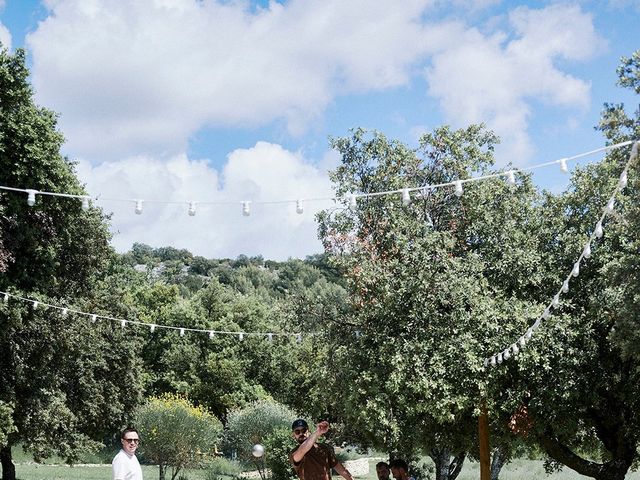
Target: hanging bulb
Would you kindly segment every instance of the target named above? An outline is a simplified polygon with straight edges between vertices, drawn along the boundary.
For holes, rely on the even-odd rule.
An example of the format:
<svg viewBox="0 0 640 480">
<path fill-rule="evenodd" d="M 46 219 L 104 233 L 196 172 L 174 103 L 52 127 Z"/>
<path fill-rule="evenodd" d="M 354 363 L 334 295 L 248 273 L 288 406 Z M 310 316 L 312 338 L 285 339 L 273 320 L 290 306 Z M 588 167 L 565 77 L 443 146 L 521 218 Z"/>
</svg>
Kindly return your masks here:
<svg viewBox="0 0 640 480">
<path fill-rule="evenodd" d="M 490 360 L 490 362 L 492 366 L 496 366 L 496 356 L 492 356 Z"/>
<path fill-rule="evenodd" d="M 409 189 L 407 188 L 403 188 L 402 191 L 402 201 L 403 205 L 407 206 L 408 205 L 411 203 L 411 199 Z"/>
<path fill-rule="evenodd" d="M 573 267 L 571 274 L 573 277 L 577 277 L 579 274 L 579 262 L 576 262 Z"/>
<path fill-rule="evenodd" d="M 584 248 L 583 253 L 583 257 L 587 259 L 590 258 L 591 254 L 591 248 L 590 243 L 587 243 Z"/>
<path fill-rule="evenodd" d="M 519 342 L 521 347 L 525 347 L 526 345 L 526 340 L 524 336 L 522 336 L 521 338 L 520 336 Z"/>
<path fill-rule="evenodd" d="M 624 189 L 627 185 L 628 181 L 628 176 L 626 167 L 621 174 L 619 178 L 619 180 L 618 184 L 620 188 L 620 189 Z"/>
<path fill-rule="evenodd" d="M 354 209 L 357 207 L 357 198 L 355 194 L 349 194 L 349 208 Z"/>
<path fill-rule="evenodd" d="M 514 355 L 517 355 L 519 352 L 520 351 L 517 345 L 517 344 L 513 343 L 511 347 L 512 350 Z"/>
<path fill-rule="evenodd" d="M 526 340 L 530 340 L 533 334 L 533 330 L 534 329 L 530 328 L 526 330 L 525 336 Z"/>
<path fill-rule="evenodd" d="M 296 213 L 299 214 L 303 214 L 304 211 L 303 202 L 300 198 L 296 202 Z"/>
<path fill-rule="evenodd" d="M 596 227 L 594 233 L 597 238 L 601 238 L 603 235 L 603 229 L 601 221 L 596 224 Z"/>
<path fill-rule="evenodd" d="M 511 170 L 506 173 L 506 178 L 507 182 L 510 186 L 514 186 L 516 185 L 516 181 L 514 172 L 515 171 Z"/>
<path fill-rule="evenodd" d="M 191 216 L 195 216 L 196 214 L 196 202 L 194 201 L 190 201 L 189 204 L 188 215 Z"/>
<path fill-rule="evenodd" d="M 5 304 L 8 303 L 9 298 L 9 294 L 8 293 L 4 293 L 3 301 Z"/>
<path fill-rule="evenodd" d="M 489 364 L 489 358 L 485 358 L 483 365 L 486 368 Z"/>
<path fill-rule="evenodd" d="M 540 318 L 538 318 L 534 323 L 531 328 L 532 331 L 536 331 L 540 326 Z"/>
<path fill-rule="evenodd" d="M 507 348 L 503 353 L 503 358 L 504 360 L 508 360 L 510 357 L 511 356 L 509 348 Z"/>
<path fill-rule="evenodd" d="M 143 201 L 141 200 L 136 200 L 135 207 L 135 214 L 139 214 L 138 215 L 142 214 L 143 210 Z"/>
<path fill-rule="evenodd" d="M 250 216 L 251 213 L 250 208 L 250 201 L 243 201 L 242 204 L 242 212 L 243 216 Z"/>
<path fill-rule="evenodd" d="M 91 317 L 91 322 L 94 323 L 95 323 L 97 319 L 97 315 L 96 314 L 92 314 Z"/>
<path fill-rule="evenodd" d="M 239 340 L 242 341 L 244 340 L 244 333 L 241 332 L 239 335 Z"/>
<path fill-rule="evenodd" d="M 552 302 L 552 306 L 555 308 L 557 308 L 559 305 L 559 294 L 556 294 L 553 298 Z"/>
<path fill-rule="evenodd" d="M 560 168 L 563 173 L 567 173 L 569 172 L 567 164 L 567 159 L 563 158 L 564 159 L 561 159 L 557 162 L 560 164 Z"/>
<path fill-rule="evenodd" d="M 462 196 L 463 192 L 463 186 L 461 181 L 460 180 L 456 180 L 454 183 L 455 187 L 455 195 L 459 196 L 458 197 Z"/>
<path fill-rule="evenodd" d="M 272 333 L 268 333 L 267 338 L 269 342 L 272 342 L 273 340 L 273 335 Z"/>
<path fill-rule="evenodd" d="M 33 304 L 33 309 L 36 310 L 38 308 L 39 304 L 39 302 L 38 301 L 34 301 Z"/>
<path fill-rule="evenodd" d="M 500 365 L 503 361 L 503 354 L 501 353 L 500 352 L 497 356 L 497 361 Z"/>
<path fill-rule="evenodd" d="M 185 329 L 184 328 L 180 328 L 180 336 L 183 337 L 185 333 Z"/>
<path fill-rule="evenodd" d="M 301 343 L 302 339 L 302 336 L 299 332 L 296 336 L 296 339 L 297 343 Z"/>
<path fill-rule="evenodd" d="M 615 198 L 613 197 L 611 197 L 608 202 L 605 208 L 605 212 L 610 215 L 613 211 L 615 206 Z"/>
<path fill-rule="evenodd" d="M 209 338 L 212 339 L 216 336 L 215 335 L 214 331 L 209 331 Z"/>
<path fill-rule="evenodd" d="M 567 293 L 569 290 L 569 281 L 567 278 L 563 283 L 562 287 L 562 291 L 563 293 Z"/>
<path fill-rule="evenodd" d="M 62 316 L 67 316 L 68 312 L 68 308 L 66 307 L 62 309 Z"/>
<path fill-rule="evenodd" d="M 121 319 L 120 325 L 121 323 L 121 328 L 125 328 L 127 322 L 125 322 L 127 321 L 123 319 L 122 321 Z"/>
<path fill-rule="evenodd" d="M 545 309 L 541 317 L 543 318 L 541 319 L 547 320 L 550 316 L 550 312 L 548 308 L 545 308 Z"/>
<path fill-rule="evenodd" d="M 155 331 L 156 327 L 156 325 L 155 324 L 151 324 L 150 327 L 150 332 L 153 333 Z"/>
<path fill-rule="evenodd" d="M 36 196 L 35 196 L 38 191 L 37 190 L 29 189 L 27 191 L 28 195 L 27 200 L 27 204 L 30 206 L 34 206 L 36 202 Z"/>
<path fill-rule="evenodd" d="M 86 210 L 85 211 L 89 209 L 90 205 L 89 197 L 87 196 L 83 196 L 81 202 L 82 210 Z"/>
</svg>

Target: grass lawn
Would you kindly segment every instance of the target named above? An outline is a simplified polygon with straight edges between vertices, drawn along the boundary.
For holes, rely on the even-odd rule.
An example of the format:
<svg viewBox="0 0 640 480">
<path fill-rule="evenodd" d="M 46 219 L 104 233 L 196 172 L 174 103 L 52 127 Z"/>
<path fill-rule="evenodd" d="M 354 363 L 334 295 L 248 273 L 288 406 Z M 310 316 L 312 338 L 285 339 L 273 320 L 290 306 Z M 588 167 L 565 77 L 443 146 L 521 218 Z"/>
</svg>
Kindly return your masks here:
<svg viewBox="0 0 640 480">
<path fill-rule="evenodd" d="M 63 465 L 53 465 L 29 463 L 21 463 L 16 465 L 17 480 L 109 480 L 111 476 L 111 468 L 109 464 L 99 465 L 80 465 L 71 467 Z M 532 479 L 565 480 L 577 480 L 590 478 L 578 474 L 567 468 L 559 472 L 547 476 L 544 471 L 542 462 L 536 460 L 518 459 L 504 467 L 500 476 L 500 480 L 527 480 Z M 477 463 L 466 462 L 462 472 L 458 478 L 460 480 L 479 480 L 479 467 Z M 180 476 L 189 480 L 207 480 L 207 472 L 203 470 L 187 470 L 180 472 Z M 145 480 L 154 480 L 158 478 L 158 468 L 154 466 L 143 466 L 143 473 Z M 368 475 L 359 478 L 363 480 L 376 480 L 375 469 L 375 461 L 370 461 L 370 471 Z M 640 472 L 628 473 L 626 480 L 640 480 Z M 228 480 L 233 477 L 221 477 Z"/>
</svg>

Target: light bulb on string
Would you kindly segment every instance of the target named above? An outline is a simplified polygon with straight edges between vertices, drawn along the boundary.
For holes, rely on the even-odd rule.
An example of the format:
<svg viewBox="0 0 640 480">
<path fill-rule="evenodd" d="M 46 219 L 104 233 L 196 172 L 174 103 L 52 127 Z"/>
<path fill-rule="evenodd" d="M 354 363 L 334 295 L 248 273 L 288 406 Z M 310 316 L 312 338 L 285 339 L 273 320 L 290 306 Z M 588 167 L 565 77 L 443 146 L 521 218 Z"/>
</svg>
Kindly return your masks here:
<svg viewBox="0 0 640 480">
<path fill-rule="evenodd" d="M 7 304 L 9 299 L 9 295 L 8 293 L 4 293 L 3 301 L 6 305 Z"/>
<path fill-rule="evenodd" d="M 496 356 L 492 356 L 490 360 L 490 362 L 492 366 L 496 366 Z"/>
<path fill-rule="evenodd" d="M 96 314 L 92 314 L 91 317 L 91 322 L 94 323 L 95 323 L 97 319 L 97 315 Z"/>
<path fill-rule="evenodd" d="M 269 342 L 272 342 L 273 340 L 273 335 L 272 333 L 268 333 L 267 338 Z"/>
<path fill-rule="evenodd" d="M 568 159 L 564 158 L 558 161 L 560 168 L 563 173 L 567 173 L 569 172 L 567 164 L 567 160 Z"/>
<path fill-rule="evenodd" d="M 355 194 L 349 194 L 349 208 L 354 209 L 357 207 L 357 198 Z"/>
<path fill-rule="evenodd" d="M 530 340 L 533 334 L 533 332 L 532 328 L 528 328 L 524 336 L 526 340 Z"/>
<path fill-rule="evenodd" d="M 155 332 L 156 326 L 155 324 L 151 324 L 150 327 L 150 332 L 153 333 Z"/>
<path fill-rule="evenodd" d="M 613 211 L 615 206 L 615 198 L 613 197 L 611 197 L 608 202 L 605 208 L 605 212 L 610 215 Z"/>
<path fill-rule="evenodd" d="M 36 202 L 36 193 L 38 193 L 38 191 L 37 190 L 29 189 L 27 191 L 28 196 L 27 199 L 27 204 L 30 206 L 34 206 Z"/>
<path fill-rule="evenodd" d="M 489 364 L 489 360 L 490 360 L 489 358 L 485 358 L 484 363 L 483 361 L 483 366 L 486 368 Z"/>
<path fill-rule="evenodd" d="M 244 333 L 240 332 L 242 333 L 239 333 L 239 340 L 242 341 L 244 340 Z"/>
<path fill-rule="evenodd" d="M 619 178 L 618 186 L 622 189 L 626 188 L 628 182 L 628 178 L 627 169 L 625 168 L 621 174 Z"/>
<path fill-rule="evenodd" d="M 510 357 L 511 356 L 509 348 L 507 348 L 503 353 L 502 355 L 504 360 L 508 360 Z"/>
<path fill-rule="evenodd" d="M 552 306 L 555 308 L 557 308 L 558 307 L 560 302 L 559 299 L 559 294 L 556 294 L 553 298 L 552 302 Z"/>
<path fill-rule="evenodd" d="M 587 259 L 590 258 L 592 251 L 591 253 L 591 248 L 590 243 L 587 243 L 584 248 L 583 251 L 583 257 Z"/>
<path fill-rule="evenodd" d="M 541 320 L 539 317 L 534 323 L 531 328 L 532 331 L 537 331 L 540 326 Z"/>
<path fill-rule="evenodd" d="M 580 269 L 580 265 L 579 262 L 576 262 L 573 267 L 571 274 L 573 277 L 577 277 L 579 274 Z"/>
<path fill-rule="evenodd" d="M 250 207 L 250 201 L 243 201 L 242 204 L 242 212 L 243 216 L 250 216 L 251 212 Z"/>
<path fill-rule="evenodd" d="M 34 301 L 33 304 L 33 310 L 36 310 L 38 308 L 39 304 L 39 302 L 38 301 Z"/>
<path fill-rule="evenodd" d="M 506 173 L 506 180 L 509 186 L 514 186 L 516 185 L 516 181 L 514 172 L 515 171 L 511 170 L 507 172 Z"/>
<path fill-rule="evenodd" d="M 601 221 L 597 222 L 596 227 L 594 231 L 594 235 L 598 238 L 601 238 L 603 235 L 603 229 Z"/>
<path fill-rule="evenodd" d="M 185 333 L 185 329 L 184 328 L 180 328 L 179 331 L 181 337 L 183 337 Z"/>
<path fill-rule="evenodd" d="M 502 352 L 497 355 L 497 361 L 500 365 L 503 361 L 503 356 Z"/>
<path fill-rule="evenodd" d="M 514 355 L 516 355 L 518 354 L 520 350 L 516 343 L 513 343 L 511 347 L 512 350 Z"/>
<path fill-rule="evenodd" d="M 143 201 L 141 200 L 136 200 L 135 203 L 135 214 L 140 215 L 142 214 L 143 210 Z"/>
<path fill-rule="evenodd" d="M 407 206 L 408 205 L 411 203 L 411 199 L 409 189 L 407 188 L 403 188 L 402 191 L 402 201 L 403 205 Z"/>
<path fill-rule="evenodd" d="M 522 336 L 521 338 L 520 336 L 519 342 L 521 347 L 525 347 L 526 345 L 526 340 L 524 336 Z"/>
<path fill-rule="evenodd" d="M 88 196 L 84 196 L 81 200 L 81 204 L 82 210 L 88 210 L 90 206 L 90 200 Z"/>
<path fill-rule="evenodd" d="M 299 332 L 296 336 L 296 339 L 297 343 L 301 343 L 302 341 L 302 336 Z"/>
<path fill-rule="evenodd" d="M 459 197 L 463 195 L 463 186 L 461 181 L 460 180 L 456 180 L 454 183 L 455 187 L 454 194 Z"/>
<path fill-rule="evenodd" d="M 196 210 L 197 206 L 195 201 L 190 201 L 189 204 L 188 215 L 191 216 L 195 216 L 196 214 Z"/>
<path fill-rule="evenodd" d="M 562 290 L 563 293 L 567 293 L 569 290 L 569 280 L 567 279 L 563 281 Z"/>
<path fill-rule="evenodd" d="M 67 316 L 68 312 L 68 308 L 66 307 L 62 309 L 62 316 Z"/>
<path fill-rule="evenodd" d="M 126 323 L 126 320 L 122 319 L 124 320 L 121 320 L 120 325 L 121 323 L 121 328 L 123 328 L 124 329 L 126 325 L 127 321 Z"/>
<path fill-rule="evenodd" d="M 296 202 L 296 213 L 298 214 L 302 214 L 304 213 L 304 209 L 303 202 L 300 198 Z"/>
<path fill-rule="evenodd" d="M 209 331 L 209 338 L 212 339 L 216 336 L 215 335 L 214 331 Z"/>
<path fill-rule="evenodd" d="M 542 315 L 541 316 L 542 319 L 547 320 L 550 316 L 550 312 L 548 308 L 545 308 Z"/>
</svg>

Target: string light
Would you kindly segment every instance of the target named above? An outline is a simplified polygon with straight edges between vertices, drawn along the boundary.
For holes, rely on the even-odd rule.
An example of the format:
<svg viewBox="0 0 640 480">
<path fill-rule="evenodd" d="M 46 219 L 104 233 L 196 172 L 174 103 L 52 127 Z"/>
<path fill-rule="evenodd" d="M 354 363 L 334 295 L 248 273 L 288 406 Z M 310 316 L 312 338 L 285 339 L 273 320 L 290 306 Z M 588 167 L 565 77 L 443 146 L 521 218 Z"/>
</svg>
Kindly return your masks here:
<svg viewBox="0 0 640 480">
<path fill-rule="evenodd" d="M 6 305 L 8 302 L 9 298 L 9 294 L 7 293 L 5 293 L 3 299 L 3 301 Z"/>
<path fill-rule="evenodd" d="M 127 322 L 125 322 L 127 321 L 123 319 L 120 321 L 121 327 L 121 328 L 125 328 Z"/>
<path fill-rule="evenodd" d="M 239 334 L 239 340 L 242 341 L 244 340 L 244 333 L 242 332 L 240 333 Z"/>
<path fill-rule="evenodd" d="M 301 199 L 297 199 L 299 200 L 296 200 L 296 213 L 299 214 L 303 214 L 304 211 L 303 202 Z"/>
<path fill-rule="evenodd" d="M 567 173 L 569 172 L 567 164 L 567 159 L 565 158 L 561 158 L 563 159 L 558 160 L 558 162 L 560 166 L 561 171 L 566 174 Z"/>
<path fill-rule="evenodd" d="M 68 308 L 66 307 L 62 309 L 62 316 L 67 316 L 68 312 Z"/>
<path fill-rule="evenodd" d="M 250 216 L 251 212 L 250 209 L 250 201 L 243 201 L 242 204 L 242 212 L 243 216 Z"/>
<path fill-rule="evenodd" d="M 409 189 L 407 188 L 403 188 L 402 191 L 402 201 L 403 205 L 407 206 L 408 205 L 411 203 L 411 199 Z"/>
<path fill-rule="evenodd" d="M 90 205 L 89 197 L 85 196 L 86 197 L 83 197 L 81 201 L 81 205 L 82 209 L 86 211 L 87 210 L 89 209 Z"/>
<path fill-rule="evenodd" d="M 180 328 L 179 331 L 181 337 L 183 337 L 185 334 L 185 330 L 184 328 Z"/>
<path fill-rule="evenodd" d="M 209 338 L 212 339 L 215 337 L 215 333 L 213 331 L 209 331 Z"/>
<path fill-rule="evenodd" d="M 36 198 L 35 196 L 38 191 L 36 190 L 31 189 L 27 189 L 26 191 L 28 195 L 27 198 L 27 204 L 30 206 L 34 206 L 36 202 Z"/>
<path fill-rule="evenodd" d="M 195 216 L 196 214 L 196 202 L 194 201 L 190 201 L 189 204 L 188 215 L 191 216 Z"/>
<path fill-rule="evenodd" d="M 150 327 L 150 332 L 153 333 L 155 332 L 156 326 L 155 324 L 151 324 Z"/>
<path fill-rule="evenodd" d="M 143 213 L 143 201 L 141 200 L 136 200 L 135 203 L 135 214 L 140 215 Z"/>
<path fill-rule="evenodd" d="M 454 193 L 455 191 L 455 195 L 459 197 L 462 196 L 463 192 L 463 188 L 462 183 L 460 180 L 457 180 L 453 183 L 455 187 Z"/>
<path fill-rule="evenodd" d="M 628 182 L 627 173 L 629 166 L 636 158 L 640 142 L 636 141 L 633 145 L 630 156 L 624 169 L 620 176 L 616 187 L 612 195 L 609 199 L 601 217 L 597 222 L 591 239 L 584 245 L 581 255 L 573 265 L 570 275 L 563 282 L 560 292 L 556 293 L 551 303 L 551 307 L 556 308 L 560 305 L 560 293 L 567 293 L 569 290 L 569 281 L 571 277 L 578 277 L 580 270 L 580 262 L 582 258 L 588 259 L 591 255 L 591 240 L 593 238 L 601 238 L 603 234 L 602 222 L 606 215 L 610 214 L 614 211 L 615 205 L 615 198 L 618 191 L 626 187 Z M 533 332 L 539 328 L 542 319 L 547 320 L 550 316 L 550 307 L 547 306 L 542 314 L 526 332 L 519 340 L 521 347 L 525 346 L 527 341 L 531 339 Z M 563 171 L 566 166 L 566 159 L 562 159 L 558 161 Z M 515 353 L 517 352 L 513 348 L 517 344 L 512 344 L 505 352 L 509 353 L 509 348 Z M 498 354 L 498 363 L 501 363 L 499 356 L 502 354 Z M 495 365 L 495 363 L 489 361 L 490 364 Z M 488 358 L 494 359 L 495 355 Z M 505 359 L 510 358 L 506 355 Z"/>
<path fill-rule="evenodd" d="M 38 308 L 39 304 L 39 302 L 38 301 L 34 301 L 33 304 L 33 310 L 36 310 Z"/>
<path fill-rule="evenodd" d="M 269 342 L 272 342 L 273 340 L 273 335 L 272 333 L 268 333 L 267 336 Z"/>
<path fill-rule="evenodd" d="M 97 315 L 96 314 L 92 314 L 91 317 L 92 324 L 93 323 L 95 323 L 97 319 Z"/>
<path fill-rule="evenodd" d="M 516 184 L 516 180 L 515 175 L 513 170 L 511 170 L 506 173 L 506 177 L 507 183 L 511 186 L 515 186 Z"/>
</svg>

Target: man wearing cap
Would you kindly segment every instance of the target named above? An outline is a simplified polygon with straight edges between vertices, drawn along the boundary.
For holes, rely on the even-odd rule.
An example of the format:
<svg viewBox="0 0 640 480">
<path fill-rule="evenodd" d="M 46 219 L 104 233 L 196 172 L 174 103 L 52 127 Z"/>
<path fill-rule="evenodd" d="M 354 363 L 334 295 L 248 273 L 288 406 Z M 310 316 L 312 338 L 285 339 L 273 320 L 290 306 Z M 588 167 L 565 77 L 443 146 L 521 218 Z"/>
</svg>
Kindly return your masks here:
<svg viewBox="0 0 640 480">
<path fill-rule="evenodd" d="M 346 480 L 354 480 L 349 471 L 336 459 L 333 448 L 326 444 L 320 443 L 316 443 L 318 439 L 329 431 L 329 422 L 323 421 L 317 424 L 316 431 L 310 434 L 307 422 L 303 419 L 296 419 L 292 425 L 292 436 L 299 444 L 289 455 L 290 461 L 300 480 L 331 480 L 331 469 L 333 469 Z"/>
</svg>

